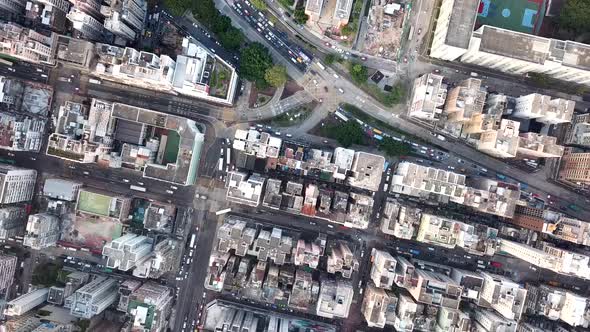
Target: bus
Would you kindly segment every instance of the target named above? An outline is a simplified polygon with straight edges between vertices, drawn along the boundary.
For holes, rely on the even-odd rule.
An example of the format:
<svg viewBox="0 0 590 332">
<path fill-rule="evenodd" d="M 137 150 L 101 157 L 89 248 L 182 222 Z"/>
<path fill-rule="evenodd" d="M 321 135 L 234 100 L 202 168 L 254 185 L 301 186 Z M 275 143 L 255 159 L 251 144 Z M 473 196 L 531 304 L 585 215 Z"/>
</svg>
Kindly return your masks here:
<svg viewBox="0 0 590 332">
<path fill-rule="evenodd" d="M 348 118 L 343 114 L 339 111 L 336 111 L 335 114 L 336 116 L 345 122 L 349 121 L 348 120 Z"/>
<path fill-rule="evenodd" d="M 225 208 L 227 209 L 220 210 L 216 212 L 216 215 L 219 215 L 217 216 L 225 214 L 229 212 L 231 212 L 231 208 Z"/>
<path fill-rule="evenodd" d="M 189 245 L 190 248 L 194 248 L 194 247 L 196 240 L 196 234 L 193 233 L 191 236 L 190 240 Z"/>
<path fill-rule="evenodd" d="M 412 26 L 410 26 L 410 30 L 409 31 L 407 40 L 410 41 L 412 40 L 413 35 L 414 31 L 414 27 Z"/>
<path fill-rule="evenodd" d="M 133 190 L 141 192 L 146 192 L 146 188 L 138 186 L 132 185 L 131 184 L 130 189 Z"/>
<path fill-rule="evenodd" d="M 325 70 L 325 66 L 323 65 L 322 65 L 318 60 L 317 65 L 320 69 Z"/>
<path fill-rule="evenodd" d="M 226 164 L 229 165 L 230 165 L 231 161 L 230 156 L 231 158 L 231 151 L 229 147 L 226 150 Z"/>
<path fill-rule="evenodd" d="M 382 135 L 383 133 L 383 132 L 375 128 L 373 128 L 373 132 L 378 135 Z"/>
<path fill-rule="evenodd" d="M 7 60 L 2 58 L 0 58 L 0 64 L 6 65 L 9 66 L 13 66 L 13 62 Z"/>
</svg>

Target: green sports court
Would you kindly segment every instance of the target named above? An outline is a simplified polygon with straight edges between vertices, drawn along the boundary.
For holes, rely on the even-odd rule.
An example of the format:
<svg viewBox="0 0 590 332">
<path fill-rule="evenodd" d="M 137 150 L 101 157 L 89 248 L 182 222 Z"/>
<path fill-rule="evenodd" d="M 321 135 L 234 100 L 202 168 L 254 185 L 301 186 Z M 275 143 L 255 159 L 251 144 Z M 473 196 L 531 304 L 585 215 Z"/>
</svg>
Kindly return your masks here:
<svg viewBox="0 0 590 332">
<path fill-rule="evenodd" d="M 514 31 L 537 35 L 542 23 L 546 8 L 546 0 L 480 0 L 477 17 L 477 26 L 486 25 L 502 28 Z"/>
</svg>

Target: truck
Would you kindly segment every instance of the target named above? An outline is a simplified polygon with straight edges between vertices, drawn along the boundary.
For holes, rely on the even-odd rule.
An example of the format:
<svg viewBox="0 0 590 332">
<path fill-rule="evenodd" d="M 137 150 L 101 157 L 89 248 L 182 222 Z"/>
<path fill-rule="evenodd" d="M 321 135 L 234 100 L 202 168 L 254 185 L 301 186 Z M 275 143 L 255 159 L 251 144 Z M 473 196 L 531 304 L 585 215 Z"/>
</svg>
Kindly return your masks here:
<svg viewBox="0 0 590 332">
<path fill-rule="evenodd" d="M 316 62 L 317 65 L 320 69 L 325 70 L 325 66 L 318 61 L 319 62 Z"/>
<path fill-rule="evenodd" d="M 95 84 L 99 84 L 103 83 L 99 80 L 92 78 L 90 80 L 89 78 L 89 83 Z"/>
</svg>

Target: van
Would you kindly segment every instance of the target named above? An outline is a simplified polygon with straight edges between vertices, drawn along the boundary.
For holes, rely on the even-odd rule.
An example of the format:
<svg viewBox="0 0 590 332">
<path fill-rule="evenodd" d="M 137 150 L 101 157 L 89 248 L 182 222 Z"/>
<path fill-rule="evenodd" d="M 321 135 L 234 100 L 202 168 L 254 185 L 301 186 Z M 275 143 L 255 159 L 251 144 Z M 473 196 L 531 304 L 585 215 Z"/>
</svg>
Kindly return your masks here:
<svg viewBox="0 0 590 332">
<path fill-rule="evenodd" d="M 342 94 L 344 94 L 344 90 L 342 88 L 338 88 L 338 91 Z"/>
</svg>

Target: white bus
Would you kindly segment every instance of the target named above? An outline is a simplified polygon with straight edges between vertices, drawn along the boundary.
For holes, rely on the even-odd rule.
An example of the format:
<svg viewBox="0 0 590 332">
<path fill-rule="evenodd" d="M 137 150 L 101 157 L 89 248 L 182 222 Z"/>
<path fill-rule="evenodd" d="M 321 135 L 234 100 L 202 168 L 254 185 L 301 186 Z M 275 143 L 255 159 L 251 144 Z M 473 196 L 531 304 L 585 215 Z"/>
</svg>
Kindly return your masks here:
<svg viewBox="0 0 590 332">
<path fill-rule="evenodd" d="M 227 212 L 231 212 L 231 208 L 227 208 L 227 209 L 220 210 L 216 212 L 216 216 L 217 214 L 218 216 L 224 214 L 229 213 Z"/>
<path fill-rule="evenodd" d="M 335 114 L 336 116 L 345 122 L 347 122 L 349 120 L 345 115 L 338 111 L 336 111 Z"/>
<path fill-rule="evenodd" d="M 320 69 L 325 70 L 325 66 L 323 65 L 322 65 L 318 60 L 317 65 Z"/>
<path fill-rule="evenodd" d="M 133 190 L 142 192 L 146 192 L 146 188 L 138 186 L 132 185 L 131 184 L 130 189 Z"/>
<path fill-rule="evenodd" d="M 226 164 L 229 165 L 230 165 L 231 161 L 230 156 L 231 158 L 231 151 L 229 147 L 226 150 Z"/>
<path fill-rule="evenodd" d="M 218 165 L 218 170 L 221 171 L 223 170 L 223 158 L 222 156 L 219 160 Z"/>
<path fill-rule="evenodd" d="M 189 241 L 189 246 L 190 248 L 194 248 L 195 243 L 196 239 L 196 234 L 193 233 L 191 236 L 190 243 Z"/>
</svg>

